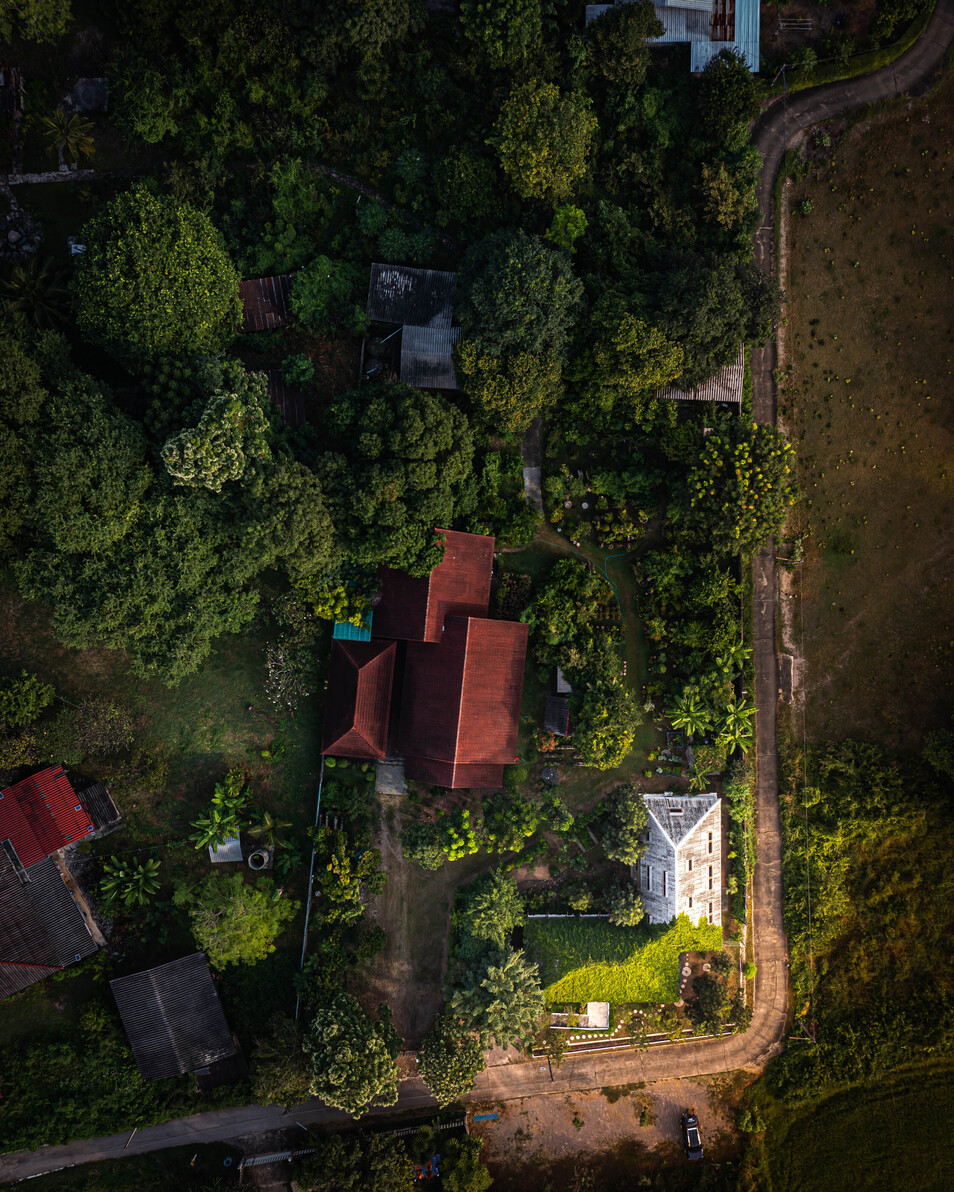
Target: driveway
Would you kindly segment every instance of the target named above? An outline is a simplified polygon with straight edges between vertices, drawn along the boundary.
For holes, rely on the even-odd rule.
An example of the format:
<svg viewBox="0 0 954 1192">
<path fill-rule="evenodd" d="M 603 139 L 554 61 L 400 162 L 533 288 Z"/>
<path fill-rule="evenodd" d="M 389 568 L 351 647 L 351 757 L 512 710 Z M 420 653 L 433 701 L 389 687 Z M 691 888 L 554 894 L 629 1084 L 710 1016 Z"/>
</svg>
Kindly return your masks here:
<svg viewBox="0 0 954 1192">
<path fill-rule="evenodd" d="M 758 862 L 755 869 L 752 914 L 754 952 L 757 969 L 753 1022 L 744 1035 L 661 1048 L 646 1052 L 568 1057 L 553 1083 L 537 1062 L 498 1066 L 481 1074 L 469 1100 L 488 1101 L 573 1092 L 642 1081 L 661 1081 L 763 1066 L 783 1046 L 788 1006 L 787 948 L 782 913 L 781 833 L 778 809 L 776 731 L 778 673 L 775 650 L 776 587 L 774 553 L 771 545 L 754 560 L 755 585 L 753 643 L 756 680 L 758 772 L 757 795 Z M 776 174 L 786 147 L 800 129 L 855 106 L 926 88 L 954 38 L 954 0 L 939 1 L 920 39 L 898 62 L 869 76 L 801 93 L 772 105 L 756 125 L 755 142 L 765 158 L 757 193 L 764 220 L 756 239 L 756 260 L 764 270 L 772 269 L 772 193 Z M 315 1101 L 284 1116 L 279 1109 L 254 1106 L 205 1113 L 129 1133 L 0 1157 L 0 1180 L 16 1180 L 73 1164 L 188 1144 L 224 1140 L 289 1126 L 306 1136 L 298 1125 L 347 1121 L 346 1116 Z M 754 413 L 759 421 L 775 422 L 775 342 L 753 355 Z M 398 1105 L 375 1113 L 398 1113 L 434 1104 L 422 1081 L 415 1079 L 401 1083 Z"/>
</svg>

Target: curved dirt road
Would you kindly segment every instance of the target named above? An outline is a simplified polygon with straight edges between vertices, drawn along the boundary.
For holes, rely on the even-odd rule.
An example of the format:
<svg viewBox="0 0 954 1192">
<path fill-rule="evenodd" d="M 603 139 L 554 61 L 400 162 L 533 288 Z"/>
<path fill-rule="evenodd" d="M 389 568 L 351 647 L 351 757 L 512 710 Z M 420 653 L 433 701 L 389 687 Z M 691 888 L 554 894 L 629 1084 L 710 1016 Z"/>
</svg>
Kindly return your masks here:
<svg viewBox="0 0 954 1192">
<path fill-rule="evenodd" d="M 759 1067 L 780 1050 L 788 1014 L 787 948 L 782 917 L 781 835 L 778 810 L 776 732 L 778 681 L 775 647 L 775 551 L 766 548 L 756 559 L 753 639 L 756 680 L 758 771 L 757 824 L 759 839 L 752 912 L 755 959 L 758 967 L 753 1020 L 745 1035 L 655 1049 L 646 1053 L 598 1054 L 568 1058 L 554 1083 L 537 1062 L 494 1068 L 482 1074 L 470 1099 L 484 1101 L 584 1090 L 640 1081 L 657 1081 Z M 756 260 L 766 272 L 773 267 L 772 195 L 775 177 L 786 147 L 801 129 L 856 106 L 924 89 L 934 76 L 954 38 L 954 0 L 940 0 L 921 37 L 911 50 L 891 66 L 859 79 L 800 93 L 769 108 L 755 128 L 755 143 L 765 157 L 757 193 L 764 221 L 756 239 Z M 195 1115 L 130 1133 L 0 1156 L 0 1180 L 17 1180 L 69 1165 L 187 1144 L 225 1140 L 288 1128 L 305 1137 L 298 1126 L 348 1120 L 346 1116 L 314 1100 L 284 1116 L 277 1107 L 250 1106 Z M 754 414 L 759 421 L 775 422 L 775 342 L 753 354 Z M 399 1112 L 435 1104 L 420 1079 L 402 1082 L 398 1106 L 375 1113 Z"/>
</svg>

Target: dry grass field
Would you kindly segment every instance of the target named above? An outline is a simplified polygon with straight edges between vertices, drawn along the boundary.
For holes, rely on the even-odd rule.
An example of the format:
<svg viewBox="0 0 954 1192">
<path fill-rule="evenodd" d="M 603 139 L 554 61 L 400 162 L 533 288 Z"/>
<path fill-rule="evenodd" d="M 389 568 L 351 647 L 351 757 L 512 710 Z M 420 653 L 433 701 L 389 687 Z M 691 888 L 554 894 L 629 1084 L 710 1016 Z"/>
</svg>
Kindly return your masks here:
<svg viewBox="0 0 954 1192">
<path fill-rule="evenodd" d="M 784 588 L 792 638 L 808 659 L 801 673 L 809 738 L 864 737 L 897 747 L 918 747 L 925 731 L 947 725 L 954 700 L 954 537 L 954 346 L 951 333 L 954 274 L 954 76 L 950 75 L 923 101 L 903 101 L 855 128 L 833 122 L 809 137 L 805 150 L 811 164 L 808 175 L 786 187 L 787 303 L 780 414 L 799 452 L 804 497 L 795 529 L 812 526 L 799 575 Z"/>
</svg>

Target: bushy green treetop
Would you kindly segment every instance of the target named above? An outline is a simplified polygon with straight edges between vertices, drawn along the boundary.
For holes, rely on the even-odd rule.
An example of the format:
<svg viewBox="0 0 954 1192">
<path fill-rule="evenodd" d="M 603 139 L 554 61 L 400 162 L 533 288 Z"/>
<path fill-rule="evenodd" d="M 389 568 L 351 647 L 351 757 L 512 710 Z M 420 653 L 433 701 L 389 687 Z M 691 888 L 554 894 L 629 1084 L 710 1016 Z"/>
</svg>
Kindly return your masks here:
<svg viewBox="0 0 954 1192">
<path fill-rule="evenodd" d="M 495 126 L 495 143 L 502 167 L 517 194 L 526 199 L 538 199 L 554 206 L 567 201 L 573 196 L 577 184 L 586 171 L 597 121 L 586 96 L 577 92 L 562 92 L 556 84 L 533 80 L 515 88 L 505 102 Z"/>
<path fill-rule="evenodd" d="M 379 1006 L 379 1020 L 366 1015 L 353 996 L 342 991 L 331 995 L 318 1010 L 304 1037 L 304 1048 L 311 1072 L 311 1092 L 329 1105 L 357 1117 L 373 1105 L 391 1105 L 397 1101 L 397 1071 L 395 1060 L 402 1043 L 391 1025 L 390 1011 L 385 1005 Z"/>
<path fill-rule="evenodd" d="M 418 1068 L 422 1077 L 441 1107 L 449 1104 L 472 1088 L 477 1074 L 484 1069 L 483 1051 L 479 1040 L 474 1033 L 465 1029 L 459 1021 L 449 1014 L 439 1017 L 426 1037 L 418 1054 Z"/>
<path fill-rule="evenodd" d="M 274 882 L 270 879 L 259 879 L 256 884 L 247 883 L 241 871 L 228 875 L 214 873 L 194 887 L 179 883 L 174 894 L 174 904 L 187 907 L 196 944 L 207 955 L 211 968 L 222 969 L 231 964 L 254 964 L 275 951 L 276 941 L 284 924 L 293 919 L 299 908 L 299 902 L 284 897 L 276 898 Z"/>
<path fill-rule="evenodd" d="M 186 203 L 156 195 L 140 184 L 108 201 L 81 230 L 86 252 L 78 259 L 71 285 L 76 323 L 83 334 L 123 358 L 149 357 L 163 352 L 216 351 L 228 344 L 238 330 L 240 314 L 238 276 L 227 254 L 221 236 L 208 217 Z"/>
</svg>

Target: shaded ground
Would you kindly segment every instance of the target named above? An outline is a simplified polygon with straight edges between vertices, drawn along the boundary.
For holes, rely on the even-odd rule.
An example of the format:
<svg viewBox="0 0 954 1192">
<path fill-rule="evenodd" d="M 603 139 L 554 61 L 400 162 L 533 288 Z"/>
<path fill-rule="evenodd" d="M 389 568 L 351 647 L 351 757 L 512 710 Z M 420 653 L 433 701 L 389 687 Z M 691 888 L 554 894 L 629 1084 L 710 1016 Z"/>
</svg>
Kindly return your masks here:
<svg viewBox="0 0 954 1192">
<path fill-rule="evenodd" d="M 485 853 L 446 863 L 438 872 L 428 872 L 403 857 L 400 844 L 401 829 L 418 816 L 418 807 L 411 805 L 410 815 L 401 812 L 407 801 L 402 795 L 378 794 L 379 812 L 372 845 L 380 849 L 387 880 L 382 894 L 372 900 L 368 915 L 388 934 L 386 947 L 368 967 L 369 975 L 363 990 L 369 1003 L 388 1003 L 394 1016 L 394 1027 L 410 1049 L 419 1046 L 441 1008 L 443 976 L 446 961 L 451 902 L 455 887 L 491 864 Z"/>
<path fill-rule="evenodd" d="M 801 484 L 809 500 L 802 519 L 814 529 L 796 585 L 788 588 L 793 643 L 810 642 L 806 668 L 799 669 L 798 684 L 805 693 L 809 738 L 864 736 L 902 747 L 918 747 L 925 732 L 948 723 L 952 699 L 954 616 L 949 594 L 954 580 L 954 550 L 949 531 L 954 509 L 954 421 L 948 400 L 952 385 L 951 264 L 954 254 L 950 204 L 954 122 L 954 76 L 949 75 L 934 94 L 923 100 L 896 106 L 889 115 L 841 136 L 845 125 L 829 124 L 832 149 L 819 151 L 810 178 L 788 188 L 788 323 L 784 364 L 793 369 L 780 395 L 781 413 L 798 445 Z"/>
<path fill-rule="evenodd" d="M 584 1092 L 527 1098 L 495 1104 L 492 1108 L 500 1115 L 498 1121 L 473 1123 L 472 1131 L 484 1139 L 483 1157 L 495 1175 L 495 1188 L 527 1190 L 570 1187 L 573 1174 L 585 1169 L 602 1189 L 604 1180 L 615 1187 L 614 1174 L 621 1165 L 631 1181 L 619 1186 L 635 1187 L 638 1175 L 664 1165 L 685 1165 L 682 1149 L 680 1115 L 688 1106 L 699 1114 L 707 1156 L 717 1161 L 738 1151 L 738 1136 L 732 1124 L 732 1108 L 736 1084 L 712 1079 L 670 1081 L 652 1085 L 637 1083 Z"/>
</svg>

